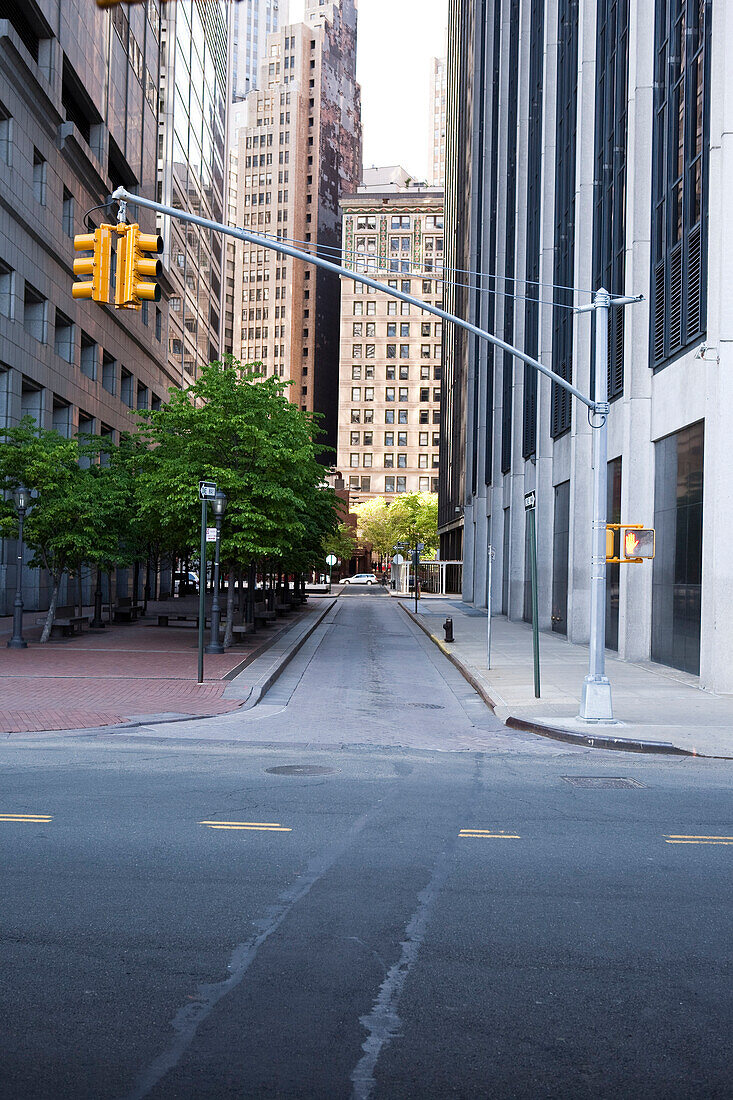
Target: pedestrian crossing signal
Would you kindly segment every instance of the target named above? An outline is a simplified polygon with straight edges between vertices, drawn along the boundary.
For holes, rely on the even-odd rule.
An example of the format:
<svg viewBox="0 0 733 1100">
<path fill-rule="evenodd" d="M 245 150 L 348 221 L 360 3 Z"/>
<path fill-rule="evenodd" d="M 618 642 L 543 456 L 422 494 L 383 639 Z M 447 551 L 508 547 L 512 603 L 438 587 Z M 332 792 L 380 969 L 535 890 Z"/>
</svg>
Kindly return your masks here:
<svg viewBox="0 0 733 1100">
<path fill-rule="evenodd" d="M 626 529 L 624 532 L 623 547 L 624 559 L 628 561 L 641 561 L 654 558 L 655 552 L 655 529 L 645 529 Z"/>
<path fill-rule="evenodd" d="M 645 529 L 642 525 L 616 524 L 606 524 L 606 564 L 639 563 L 655 558 L 655 529 Z M 620 544 L 618 555 L 616 553 L 616 532 L 619 532 Z"/>
</svg>

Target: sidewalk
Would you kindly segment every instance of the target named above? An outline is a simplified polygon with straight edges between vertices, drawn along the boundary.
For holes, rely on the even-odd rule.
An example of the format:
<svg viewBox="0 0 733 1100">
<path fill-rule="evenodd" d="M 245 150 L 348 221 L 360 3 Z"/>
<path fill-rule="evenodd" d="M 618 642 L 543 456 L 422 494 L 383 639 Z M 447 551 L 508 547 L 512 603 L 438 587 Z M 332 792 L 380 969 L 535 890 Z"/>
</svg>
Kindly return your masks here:
<svg viewBox="0 0 733 1100">
<path fill-rule="evenodd" d="M 700 690 L 697 677 L 653 662 L 635 663 L 622 661 L 607 650 L 606 671 L 612 684 L 615 724 L 587 723 L 577 718 L 581 688 L 588 666 L 588 648 L 572 644 L 559 635 L 540 633 L 541 698 L 534 697 L 532 633 L 530 625 L 492 616 L 491 647 L 491 669 L 487 671 L 487 621 L 485 611 L 475 609 L 456 598 L 430 597 L 421 599 L 417 616 L 413 613 L 413 600 L 403 596 L 398 602 L 454 662 L 507 725 L 577 743 L 650 752 L 678 752 L 733 759 L 733 695 L 716 695 Z M 453 619 L 454 643 L 444 643 L 443 622 L 448 615 Z"/>
<path fill-rule="evenodd" d="M 109 624 L 105 629 L 39 645 L 41 629 L 36 623 L 37 612 L 24 616 L 24 636 L 28 642 L 28 649 L 6 649 L 6 643 L 12 632 L 12 619 L 0 619 L 0 734 L 88 729 L 122 724 L 219 715 L 239 708 L 260 685 L 263 675 L 259 660 L 250 685 L 246 669 L 269 650 L 286 656 L 314 627 L 332 601 L 314 598 L 303 608 L 256 632 L 222 654 L 204 656 L 204 684 L 197 684 L 197 630 L 193 624 L 158 627 L 157 614 L 162 609 L 174 614 L 170 604 L 149 603 L 148 617 L 129 624 Z M 235 677 L 239 690 L 233 695 L 225 689 Z M 176 611 L 187 611 L 184 599 L 176 602 Z"/>
</svg>

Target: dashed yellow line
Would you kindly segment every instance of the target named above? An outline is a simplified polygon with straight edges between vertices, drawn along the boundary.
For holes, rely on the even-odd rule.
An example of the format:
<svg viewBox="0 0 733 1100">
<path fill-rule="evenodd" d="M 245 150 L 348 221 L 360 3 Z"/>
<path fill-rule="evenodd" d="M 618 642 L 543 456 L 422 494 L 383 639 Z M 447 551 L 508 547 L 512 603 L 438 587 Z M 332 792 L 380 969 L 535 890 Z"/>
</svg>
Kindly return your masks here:
<svg viewBox="0 0 733 1100">
<path fill-rule="evenodd" d="M 200 824 L 213 829 L 278 832 L 288 832 L 293 830 L 288 827 L 284 827 L 278 823 L 269 823 L 210 821 L 201 821 Z"/>
<path fill-rule="evenodd" d="M 490 839 L 521 839 L 520 834 L 511 834 L 503 831 L 472 829 L 461 829 L 459 833 L 459 837 L 472 837 Z"/>
<path fill-rule="evenodd" d="M 51 815 L 10 814 L 0 814 L 0 821 L 26 823 L 49 823 L 52 819 Z"/>
<path fill-rule="evenodd" d="M 700 835 L 688 834 L 664 834 L 665 843 L 670 844 L 710 844 L 729 845 L 733 844 L 733 836 Z"/>
</svg>

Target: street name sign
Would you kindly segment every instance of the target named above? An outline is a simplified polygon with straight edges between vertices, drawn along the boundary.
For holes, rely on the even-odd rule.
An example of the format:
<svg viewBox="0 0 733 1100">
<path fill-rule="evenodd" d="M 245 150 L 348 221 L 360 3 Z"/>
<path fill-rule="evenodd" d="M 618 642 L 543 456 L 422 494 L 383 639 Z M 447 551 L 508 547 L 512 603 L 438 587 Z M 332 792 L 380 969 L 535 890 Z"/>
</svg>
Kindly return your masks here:
<svg viewBox="0 0 733 1100">
<path fill-rule="evenodd" d="M 217 488 L 216 483 L 202 480 L 199 483 L 199 499 L 204 500 L 212 499 L 216 496 Z"/>
</svg>

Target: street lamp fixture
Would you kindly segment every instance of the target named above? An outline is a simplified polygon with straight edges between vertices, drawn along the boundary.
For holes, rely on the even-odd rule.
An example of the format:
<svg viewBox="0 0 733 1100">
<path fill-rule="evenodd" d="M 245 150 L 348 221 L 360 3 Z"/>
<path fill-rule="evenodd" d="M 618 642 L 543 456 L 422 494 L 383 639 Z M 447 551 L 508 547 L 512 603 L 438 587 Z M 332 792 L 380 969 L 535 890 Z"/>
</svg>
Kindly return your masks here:
<svg viewBox="0 0 733 1100">
<path fill-rule="evenodd" d="M 204 650 L 208 654 L 223 654 L 225 651 L 219 640 L 220 622 L 219 583 L 220 557 L 220 540 L 222 519 L 227 507 L 227 497 L 223 491 L 218 490 L 211 502 L 215 517 L 216 533 L 212 604 L 211 613 L 211 640 Z"/>
<path fill-rule="evenodd" d="M 23 602 L 22 595 L 23 543 L 23 527 L 25 514 L 32 501 L 31 492 L 26 488 L 20 485 L 13 493 L 18 514 L 19 526 L 17 545 L 16 581 L 13 616 L 13 633 L 11 638 L 7 643 L 7 648 L 26 648 L 27 644 L 22 635 Z"/>
</svg>

